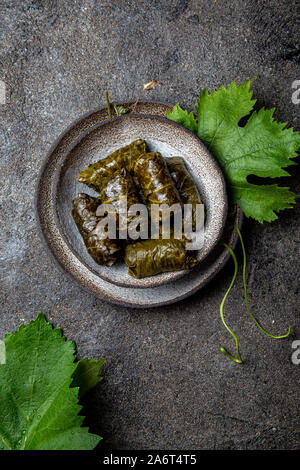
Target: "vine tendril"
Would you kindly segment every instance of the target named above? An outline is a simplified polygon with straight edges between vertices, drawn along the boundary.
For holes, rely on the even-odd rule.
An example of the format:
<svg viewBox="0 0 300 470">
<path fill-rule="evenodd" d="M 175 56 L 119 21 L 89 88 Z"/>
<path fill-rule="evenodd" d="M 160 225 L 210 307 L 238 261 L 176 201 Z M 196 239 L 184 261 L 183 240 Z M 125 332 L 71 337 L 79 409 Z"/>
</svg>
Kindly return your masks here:
<svg viewBox="0 0 300 470">
<path fill-rule="evenodd" d="M 286 334 L 277 336 L 271 334 L 266 331 L 260 324 L 256 319 L 252 313 L 249 306 L 247 294 L 246 273 L 246 263 L 247 263 L 245 247 L 241 233 L 237 225 L 235 223 L 235 228 L 238 234 L 241 244 L 243 255 L 243 282 L 244 288 L 245 302 L 247 310 L 253 321 L 256 325 L 264 334 L 273 339 L 283 339 L 288 337 L 290 333 L 291 329 L 290 325 Z"/>
<path fill-rule="evenodd" d="M 224 314 L 223 310 L 225 301 L 235 282 L 238 270 L 238 264 L 237 259 L 231 247 L 225 243 L 224 244 L 224 245 L 230 253 L 233 259 L 234 263 L 234 274 L 230 285 L 227 291 L 224 296 L 220 305 L 220 313 L 221 319 L 224 325 L 227 330 L 233 337 L 235 341 L 237 354 L 237 358 L 230 354 L 225 348 L 221 347 L 219 349 L 228 357 L 232 360 L 237 363 L 242 364 L 243 362 L 239 349 L 239 343 L 237 337 L 234 332 L 230 329 L 226 322 L 224 318 Z"/>
<path fill-rule="evenodd" d="M 222 352 L 233 361 L 242 365 L 243 361 L 240 352 L 238 339 L 234 332 L 230 329 L 226 322 L 224 318 L 224 305 L 227 298 L 235 282 L 237 276 L 238 268 L 238 264 L 236 256 L 234 252 L 230 246 L 225 243 L 223 243 L 231 255 L 233 259 L 234 263 L 234 273 L 229 287 L 224 296 L 220 305 L 220 313 L 221 319 L 227 331 L 231 334 L 235 341 L 236 347 L 237 357 L 230 354 L 225 348 L 221 347 L 218 349 Z M 291 327 L 289 326 L 287 334 L 276 336 L 269 333 L 264 329 L 256 319 L 250 310 L 247 293 L 246 272 L 247 261 L 245 248 L 242 236 L 240 231 L 237 225 L 235 223 L 235 228 L 238 234 L 242 249 L 243 257 L 243 267 L 242 271 L 243 277 L 243 282 L 245 301 L 246 307 L 248 312 L 256 326 L 261 330 L 264 334 L 273 339 L 283 339 L 288 337 L 291 331 Z"/>
</svg>

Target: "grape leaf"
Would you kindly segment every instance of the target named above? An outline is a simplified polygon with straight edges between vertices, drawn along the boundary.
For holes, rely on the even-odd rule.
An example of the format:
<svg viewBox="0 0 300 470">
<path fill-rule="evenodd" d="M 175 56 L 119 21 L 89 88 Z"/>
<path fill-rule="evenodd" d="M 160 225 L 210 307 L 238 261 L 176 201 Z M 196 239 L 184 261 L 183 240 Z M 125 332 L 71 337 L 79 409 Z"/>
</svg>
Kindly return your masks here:
<svg viewBox="0 0 300 470">
<path fill-rule="evenodd" d="M 18 331 L 13 334 L 8 333 L 4 340 L 6 351 L 6 363 L 0 366 L 0 449 L 65 450 L 87 450 L 92 449 L 97 445 L 101 438 L 88 432 L 87 428 L 81 427 L 84 417 L 78 415 L 82 407 L 78 403 L 78 387 L 70 388 L 72 377 L 79 363 L 74 363 L 75 345 L 73 341 L 66 341 L 60 329 L 53 329 L 41 312 L 38 317 L 27 325 L 21 325 Z"/>
<path fill-rule="evenodd" d="M 121 104 L 120 106 L 115 104 L 113 106 L 116 116 L 121 116 L 129 112 L 129 108 L 128 110 L 127 108 L 122 106 Z"/>
<path fill-rule="evenodd" d="M 176 103 L 172 111 L 167 113 L 168 118 L 183 125 L 198 135 L 217 160 L 224 173 L 233 203 L 238 204 L 243 210 L 246 216 L 254 218 L 261 223 L 265 221 L 269 222 L 278 218 L 275 212 L 294 207 L 296 195 L 285 187 L 281 187 L 276 184 L 262 185 L 249 183 L 246 177 L 251 176 L 275 178 L 290 175 L 284 168 L 296 164 L 292 159 L 296 157 L 300 144 L 300 135 L 291 128 L 286 129 L 286 123 L 277 123 L 273 117 L 274 109 L 267 110 L 263 108 L 257 112 L 252 110 L 256 101 L 252 99 L 251 87 L 253 80 L 249 80 L 238 86 L 233 82 L 226 88 L 222 86 L 210 94 L 204 89 L 201 93 L 196 105 L 197 121 L 193 113 L 189 114 Z M 244 126 L 238 125 L 245 116 L 250 116 Z M 197 126 L 195 131 L 195 122 Z"/>
<path fill-rule="evenodd" d="M 102 368 L 106 361 L 103 359 L 99 360 L 84 358 L 77 363 L 76 362 L 77 366 L 73 374 L 72 379 L 71 387 L 79 387 L 79 398 L 81 398 L 92 388 L 99 383 L 102 379 L 99 374 L 101 373 Z"/>
<path fill-rule="evenodd" d="M 193 112 L 188 113 L 187 111 L 182 110 L 178 102 L 173 108 L 172 113 L 168 112 L 168 118 L 180 124 L 197 134 L 198 126 L 198 124 L 196 120 Z"/>
</svg>

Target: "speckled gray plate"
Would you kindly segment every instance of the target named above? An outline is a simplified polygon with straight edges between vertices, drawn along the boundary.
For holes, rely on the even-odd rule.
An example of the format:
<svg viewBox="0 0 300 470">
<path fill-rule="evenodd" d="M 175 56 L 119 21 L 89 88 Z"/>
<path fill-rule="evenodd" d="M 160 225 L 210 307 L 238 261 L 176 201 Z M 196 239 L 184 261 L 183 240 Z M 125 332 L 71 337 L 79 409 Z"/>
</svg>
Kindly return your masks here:
<svg viewBox="0 0 300 470">
<path fill-rule="evenodd" d="M 55 215 L 55 187 L 59 180 L 58 174 L 61 170 L 62 164 L 72 148 L 76 147 L 79 136 L 85 133 L 93 132 L 93 128 L 106 119 L 106 109 L 99 109 L 85 116 L 75 123 L 59 138 L 50 151 L 41 170 L 36 193 L 36 209 L 40 230 L 48 247 L 56 262 L 69 274 L 78 281 L 81 285 L 97 295 L 109 301 L 129 306 L 146 307 L 168 304 L 175 302 L 190 295 L 208 282 L 221 268 L 229 257 L 228 253 L 219 243 L 199 265 L 182 277 L 166 284 L 144 288 L 119 286 L 113 285 L 111 281 L 105 280 L 87 266 L 70 248 L 69 243 L 58 227 Z M 137 108 L 136 115 L 143 114 L 165 116 L 167 110 L 171 108 L 164 104 L 156 103 L 140 103 Z M 225 233 L 224 238 L 229 245 L 234 247 L 237 240 L 236 232 L 231 231 Z M 242 214 L 239 210 L 236 215 L 235 222 L 241 225 Z M 181 154 L 185 157 L 185 153 L 179 152 Z M 128 135 L 124 141 L 128 141 Z"/>
<path fill-rule="evenodd" d="M 78 193 L 83 192 L 97 195 L 85 185 L 78 182 L 78 173 L 87 167 L 89 163 L 95 162 L 111 153 L 115 150 L 135 140 L 140 138 L 145 140 L 149 151 L 158 151 L 165 157 L 179 155 L 183 157 L 195 180 L 198 185 L 202 200 L 204 201 L 206 214 L 204 236 L 204 246 L 195 253 L 200 263 L 215 246 L 221 237 L 226 219 L 227 211 L 227 199 L 224 179 L 221 171 L 214 159 L 199 139 L 189 131 L 170 120 L 155 116 L 143 115 L 128 115 L 114 118 L 98 125 L 77 138 L 73 146 L 69 148 L 56 172 L 54 184 L 53 203 L 55 220 L 61 235 L 72 251 L 85 266 L 105 280 L 124 287 L 153 287 L 175 281 L 187 273 L 187 271 L 168 272 L 140 279 L 136 279 L 128 274 L 126 264 L 121 260 L 110 267 L 102 266 L 96 263 L 88 254 L 71 214 L 72 201 Z"/>
</svg>

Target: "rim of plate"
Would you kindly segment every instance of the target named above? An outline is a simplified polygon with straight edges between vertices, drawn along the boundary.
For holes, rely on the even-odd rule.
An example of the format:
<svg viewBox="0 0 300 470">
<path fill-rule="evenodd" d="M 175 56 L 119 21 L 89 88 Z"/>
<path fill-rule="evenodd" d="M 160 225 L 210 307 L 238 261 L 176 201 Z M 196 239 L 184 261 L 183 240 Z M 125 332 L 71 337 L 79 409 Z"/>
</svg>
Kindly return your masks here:
<svg viewBox="0 0 300 470">
<path fill-rule="evenodd" d="M 89 135 L 103 127 L 126 120 L 154 120 L 168 126 L 172 129 L 174 127 L 185 134 L 195 142 L 206 154 L 208 161 L 212 168 L 212 171 L 218 174 L 222 186 L 222 192 L 219 198 L 223 202 L 222 209 L 222 217 L 216 231 L 213 243 L 208 243 L 208 247 L 199 252 L 197 259 L 200 264 L 212 251 L 218 243 L 222 235 L 226 221 L 228 205 L 225 179 L 222 171 L 215 159 L 205 146 L 201 140 L 193 133 L 179 124 L 167 119 L 163 117 L 146 114 L 128 114 L 118 117 L 113 117 L 102 122 L 92 127 L 78 136 L 67 149 L 60 162 L 60 166 L 55 173 L 53 181 L 52 206 L 53 206 L 55 222 L 61 235 L 68 247 L 84 266 L 94 274 L 100 277 L 106 281 L 121 287 L 136 288 L 143 288 L 156 287 L 167 284 L 181 278 L 187 274 L 190 270 L 182 270 L 163 273 L 141 279 L 132 278 L 132 284 L 128 281 L 114 280 L 111 276 L 100 273 L 85 261 L 74 248 L 64 229 L 58 210 L 58 188 L 61 177 L 61 170 L 70 153 Z"/>
<path fill-rule="evenodd" d="M 111 287 L 119 287 L 105 281 L 101 283 L 95 288 L 83 284 L 82 279 L 74 269 L 71 259 L 69 262 L 70 266 L 65 264 L 64 260 L 59 257 L 57 244 L 53 243 L 53 236 L 48 230 L 47 220 L 40 213 L 40 199 L 41 187 L 48 179 L 51 183 L 51 169 L 47 168 L 51 165 L 51 158 L 55 154 L 55 158 L 59 161 L 62 157 L 62 151 L 64 142 L 69 136 L 72 140 L 72 132 L 76 126 L 82 124 L 82 133 L 84 128 L 91 129 L 94 125 L 92 122 L 94 118 L 97 123 L 106 121 L 107 111 L 106 107 L 102 106 L 85 113 L 75 120 L 57 137 L 45 156 L 38 174 L 37 179 L 34 197 L 34 204 L 37 222 L 38 232 L 42 243 L 50 257 L 61 272 L 65 274 L 79 285 L 85 291 L 101 299 L 113 304 L 126 307 L 139 308 L 153 308 L 172 304 L 189 297 L 209 283 L 213 278 L 222 268 L 230 258 L 230 254 L 227 249 L 219 244 L 215 248 L 209 255 L 215 255 L 211 263 L 205 268 L 203 273 L 198 276 L 197 284 L 184 292 L 177 291 L 175 295 L 169 295 L 167 299 L 156 301 L 157 296 L 154 300 L 140 303 L 111 295 Z M 136 110 L 136 114 L 148 114 L 152 116 L 165 116 L 167 111 L 172 110 L 173 106 L 164 102 L 148 101 L 140 101 L 137 106 Z M 234 250 L 238 240 L 238 234 L 233 228 L 227 238 L 227 243 Z M 234 221 L 240 229 L 243 221 L 243 212 L 238 206 Z M 124 102 L 122 103 L 111 103 L 128 107 L 132 106 L 134 102 Z M 136 288 L 125 288 L 126 289 L 136 290 Z M 141 289 L 137 288 L 137 289 L 141 295 Z M 164 287 L 168 288 L 168 284 Z"/>
</svg>

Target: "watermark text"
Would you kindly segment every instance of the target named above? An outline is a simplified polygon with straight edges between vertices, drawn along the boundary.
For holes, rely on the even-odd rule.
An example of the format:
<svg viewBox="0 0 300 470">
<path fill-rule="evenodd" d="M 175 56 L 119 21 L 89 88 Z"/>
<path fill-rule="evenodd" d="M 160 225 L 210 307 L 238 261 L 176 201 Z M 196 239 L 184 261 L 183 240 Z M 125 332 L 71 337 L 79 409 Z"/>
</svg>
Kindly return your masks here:
<svg viewBox="0 0 300 470">
<path fill-rule="evenodd" d="M 119 199 L 117 208 L 112 204 L 101 204 L 97 207 L 96 216 L 100 218 L 95 231 L 99 239 L 110 239 L 114 240 L 118 239 L 125 240 L 129 238 L 133 240 L 150 238 L 153 239 L 168 239 L 172 238 L 176 239 L 185 240 L 187 250 L 198 250 L 202 248 L 204 244 L 204 204 L 183 204 L 176 203 L 170 206 L 166 204 L 151 204 L 150 208 L 142 204 L 134 204 L 128 208 L 127 203 L 127 197 Z"/>
</svg>

